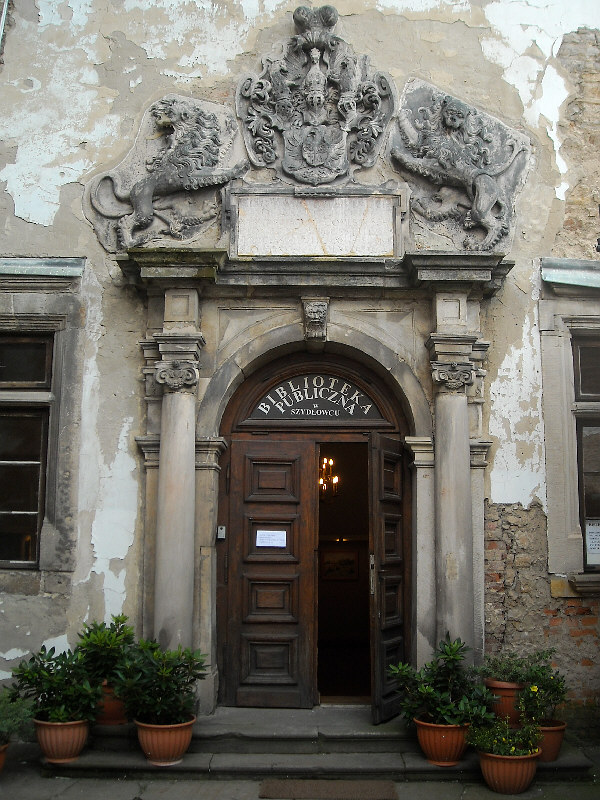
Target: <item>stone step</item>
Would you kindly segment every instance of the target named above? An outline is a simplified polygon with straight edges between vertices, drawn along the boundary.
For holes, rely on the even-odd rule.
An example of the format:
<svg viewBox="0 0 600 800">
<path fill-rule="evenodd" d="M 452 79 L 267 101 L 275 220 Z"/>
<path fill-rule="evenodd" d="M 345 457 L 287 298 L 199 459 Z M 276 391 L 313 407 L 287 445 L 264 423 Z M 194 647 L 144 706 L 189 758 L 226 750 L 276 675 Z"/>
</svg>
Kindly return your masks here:
<svg viewBox="0 0 600 800">
<path fill-rule="evenodd" d="M 415 736 L 399 718 L 377 726 L 371 723 L 370 710 L 365 706 L 321 706 L 311 710 L 283 709 L 243 709 L 219 708 L 214 715 L 199 717 L 195 725 L 190 752 L 229 753 L 267 753 L 372 752 L 398 752 L 419 750 Z M 110 750 L 137 749 L 137 736 L 134 725 L 116 726 L 96 726 L 92 728 L 91 745 L 95 750 Z"/>
<path fill-rule="evenodd" d="M 481 778 L 476 754 L 470 750 L 457 766 L 443 768 L 432 765 L 418 752 L 389 753 L 366 752 L 322 753 L 213 753 L 188 752 L 180 764 L 167 767 L 154 767 L 148 763 L 141 752 L 132 750 L 117 752 L 87 748 L 77 761 L 64 765 L 43 765 L 48 774 L 74 777 L 125 778 L 148 777 L 166 779 L 175 779 L 196 777 L 200 780 L 259 780 L 271 777 L 343 779 L 385 779 L 397 781 L 454 781 L 479 782 Z M 536 781 L 565 781 L 590 779 L 592 763 L 576 749 L 566 744 L 558 760 L 550 764 L 538 763 Z"/>
<path fill-rule="evenodd" d="M 268 734 L 260 731 L 252 732 L 228 732 L 218 733 L 202 728 L 202 724 L 196 723 L 189 752 L 196 753 L 229 753 L 252 754 L 295 753 L 300 754 L 357 752 L 370 753 L 386 753 L 417 752 L 419 748 L 415 738 L 403 729 L 383 735 L 328 733 L 321 732 L 310 734 L 301 731 L 296 733 L 290 732 L 284 735 Z M 114 727 L 95 726 L 90 733 L 89 745 L 94 751 L 124 752 L 137 750 L 139 746 L 135 726 L 131 725 Z"/>
<path fill-rule="evenodd" d="M 197 718 L 189 750 L 180 764 L 166 768 L 152 767 L 140 751 L 135 725 L 93 726 L 87 747 L 78 760 L 68 765 L 45 765 L 44 769 L 52 774 L 78 775 L 82 777 L 135 777 L 149 775 L 161 778 L 196 777 L 200 779 L 243 780 L 273 777 L 320 778 L 378 778 L 398 781 L 413 780 L 481 780 L 476 753 L 469 751 L 457 767 L 442 768 L 429 764 L 420 751 L 415 735 L 400 718 L 380 725 L 372 725 L 369 708 L 365 706 L 320 706 L 310 710 L 218 708 L 215 714 Z M 565 742 L 558 762 L 538 765 L 538 780 L 587 780 L 592 764 L 578 749 Z"/>
</svg>

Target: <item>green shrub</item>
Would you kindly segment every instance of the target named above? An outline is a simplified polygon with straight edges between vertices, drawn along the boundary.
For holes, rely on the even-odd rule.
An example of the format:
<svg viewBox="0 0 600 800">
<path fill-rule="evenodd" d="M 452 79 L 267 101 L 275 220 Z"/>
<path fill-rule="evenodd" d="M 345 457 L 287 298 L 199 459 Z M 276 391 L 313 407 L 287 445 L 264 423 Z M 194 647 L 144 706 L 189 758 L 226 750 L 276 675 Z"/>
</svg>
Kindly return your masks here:
<svg viewBox="0 0 600 800">
<path fill-rule="evenodd" d="M 81 652 L 70 650 L 56 654 L 54 646 L 48 650 L 43 646 L 38 653 L 33 654 L 28 661 L 22 661 L 12 674 L 16 681 L 11 690 L 11 697 L 31 700 L 34 717 L 43 721 L 58 722 L 85 720 L 93 720 L 97 713 L 97 705 L 101 695 L 101 686 L 90 683 L 86 666 Z"/>
<path fill-rule="evenodd" d="M 493 696 L 482 684 L 473 669 L 466 669 L 463 664 L 466 654 L 470 649 L 460 638 L 452 640 L 447 633 L 445 639 L 440 642 L 432 660 L 418 670 L 405 663 L 389 666 L 389 675 L 397 681 L 397 690 L 400 695 L 400 703 L 401 713 L 411 722 L 415 717 L 427 722 L 460 725 L 494 719 L 490 710 Z"/>
<path fill-rule="evenodd" d="M 194 714 L 195 700 L 195 692 L 197 681 L 206 677 L 205 657 L 198 651 L 180 647 L 176 650 L 162 650 L 157 642 L 141 639 L 138 644 L 128 650 L 122 664 L 116 671 L 113 685 L 117 696 L 123 699 L 128 716 L 142 722 L 154 724 L 175 724 L 185 722 Z"/>
</svg>

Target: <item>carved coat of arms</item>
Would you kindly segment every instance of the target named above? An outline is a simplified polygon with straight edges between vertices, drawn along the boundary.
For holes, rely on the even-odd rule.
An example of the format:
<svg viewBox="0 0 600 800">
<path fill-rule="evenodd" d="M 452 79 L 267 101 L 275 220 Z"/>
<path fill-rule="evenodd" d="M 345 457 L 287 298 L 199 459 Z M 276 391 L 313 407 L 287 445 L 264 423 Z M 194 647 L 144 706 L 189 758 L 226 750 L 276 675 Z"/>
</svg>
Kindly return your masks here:
<svg viewBox="0 0 600 800">
<path fill-rule="evenodd" d="M 395 94 L 390 80 L 383 73 L 370 71 L 366 56 L 357 56 L 347 43 L 332 33 L 339 14 L 331 5 L 315 9 L 300 7 L 293 13 L 298 34 L 288 41 L 280 58 L 264 58 L 262 74 L 245 76 L 239 84 L 236 101 L 237 114 L 242 122 L 244 138 L 251 161 L 255 166 L 275 168 L 279 176 L 313 186 L 347 180 L 352 167 L 368 167 L 374 163 L 379 152 L 384 132 L 395 110 Z"/>
</svg>

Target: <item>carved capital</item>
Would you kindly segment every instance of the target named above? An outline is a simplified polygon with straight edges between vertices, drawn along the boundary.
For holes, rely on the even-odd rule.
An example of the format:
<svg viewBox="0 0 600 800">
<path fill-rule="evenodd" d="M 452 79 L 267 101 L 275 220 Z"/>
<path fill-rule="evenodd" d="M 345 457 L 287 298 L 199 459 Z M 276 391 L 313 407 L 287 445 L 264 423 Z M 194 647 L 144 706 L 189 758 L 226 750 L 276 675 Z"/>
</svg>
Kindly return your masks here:
<svg viewBox="0 0 600 800">
<path fill-rule="evenodd" d="M 164 385 L 166 389 L 173 391 L 178 391 L 182 389 L 192 388 L 197 385 L 199 378 L 199 372 L 196 363 L 189 361 L 172 360 L 165 362 L 157 362 L 156 367 L 155 378 L 157 383 Z"/>
<path fill-rule="evenodd" d="M 432 362 L 432 375 L 434 383 L 442 385 L 449 390 L 462 390 L 467 386 L 472 384 L 474 379 L 472 363 L 464 363 L 450 362 L 452 363 L 436 362 Z"/>
<path fill-rule="evenodd" d="M 327 323 L 329 298 L 317 299 L 302 298 L 304 325 L 304 337 L 306 341 L 312 340 L 325 342 L 327 338 Z"/>
</svg>

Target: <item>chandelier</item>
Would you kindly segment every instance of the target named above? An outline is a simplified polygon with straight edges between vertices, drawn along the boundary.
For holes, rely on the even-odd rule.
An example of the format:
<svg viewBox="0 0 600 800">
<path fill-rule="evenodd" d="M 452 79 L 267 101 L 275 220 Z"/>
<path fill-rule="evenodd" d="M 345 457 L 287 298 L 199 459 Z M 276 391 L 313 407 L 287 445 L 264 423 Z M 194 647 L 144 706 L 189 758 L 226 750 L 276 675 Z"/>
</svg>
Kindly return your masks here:
<svg viewBox="0 0 600 800">
<path fill-rule="evenodd" d="M 337 494 L 339 483 L 339 476 L 334 473 L 334 460 L 332 459 L 323 458 L 319 471 L 319 481 L 320 495 L 323 497 L 332 496 Z"/>
</svg>

